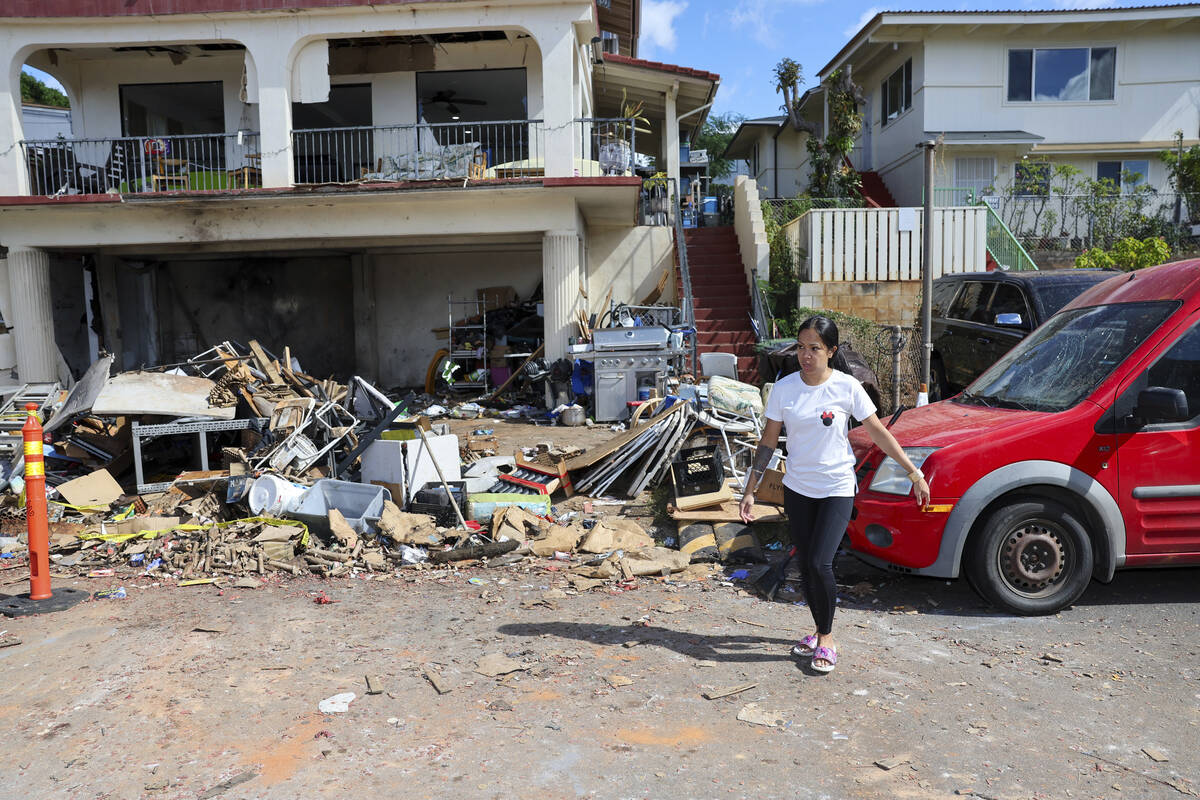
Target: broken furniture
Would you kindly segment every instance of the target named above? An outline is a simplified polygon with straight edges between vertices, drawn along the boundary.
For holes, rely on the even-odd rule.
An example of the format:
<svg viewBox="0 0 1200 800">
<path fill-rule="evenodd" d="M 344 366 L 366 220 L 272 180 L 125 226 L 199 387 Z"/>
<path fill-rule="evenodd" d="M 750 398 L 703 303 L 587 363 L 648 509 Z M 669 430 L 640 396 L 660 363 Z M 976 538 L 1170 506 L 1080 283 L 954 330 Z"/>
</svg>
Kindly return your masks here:
<svg viewBox="0 0 1200 800">
<path fill-rule="evenodd" d="M 717 352 L 699 353 L 700 373 L 706 378 L 719 376 L 735 380 L 739 377 L 737 371 L 737 356 L 731 353 Z"/>
<path fill-rule="evenodd" d="M 154 159 L 151 177 L 152 191 L 169 190 L 188 190 L 190 186 L 190 168 L 188 159 L 170 158 L 160 156 Z"/>
<path fill-rule="evenodd" d="M 261 155 L 257 153 L 246 153 L 243 164 L 227 171 L 226 178 L 227 187 L 232 189 L 258 187 L 262 186 Z"/>
<path fill-rule="evenodd" d="M 440 482 L 434 459 L 440 465 L 446 481 L 452 483 L 462 479 L 458 436 L 451 434 L 406 440 L 380 439 L 371 443 L 361 454 L 361 481 L 384 486 L 392 490 L 397 504 L 403 507 L 409 504 L 419 489 L 427 483 Z"/>
<path fill-rule="evenodd" d="M 593 449 L 567 462 L 567 468 L 574 476 L 575 491 L 596 496 L 603 495 L 622 476 L 629 473 L 625 496 L 635 497 L 648 486 L 654 484 L 665 474 L 676 454 L 687 440 L 696 421 L 696 416 L 690 405 L 668 397 L 662 404 L 667 407 L 644 424 L 616 437 L 604 445 Z M 577 474 L 585 471 L 585 475 L 581 478 Z"/>
<path fill-rule="evenodd" d="M 731 473 L 736 477 L 740 485 L 744 485 L 744 476 L 762 433 L 764 405 L 760 390 L 753 386 L 724 376 L 716 375 L 708 380 L 708 405 L 700 412 L 699 419 L 700 423 L 714 429 L 720 434 Z"/>
<path fill-rule="evenodd" d="M 334 470 L 333 451 L 354 429 L 359 421 L 337 403 L 327 402 L 320 403 L 312 398 L 295 398 L 278 402 L 270 418 L 268 432 L 275 441 L 262 452 L 253 454 L 250 461 L 252 470 L 269 470 L 282 473 L 302 474 L 325 458 L 331 475 Z"/>
<path fill-rule="evenodd" d="M 138 493 L 147 493 L 166 490 L 174 481 L 160 482 L 151 484 L 145 483 L 142 453 L 142 448 L 144 443 L 162 436 L 177 436 L 196 434 L 201 471 L 209 471 L 207 434 L 212 432 L 251 429 L 263 432 L 268 421 L 264 418 L 216 420 L 181 420 L 170 423 L 147 425 L 134 421 L 131 427 L 136 485 Z"/>
<path fill-rule="evenodd" d="M 323 479 L 315 482 L 312 487 L 302 495 L 291 511 L 284 511 L 287 517 L 301 520 L 314 530 L 323 532 L 329 530 L 329 515 L 332 510 L 338 510 L 349 525 L 359 534 L 364 534 L 378 522 L 383 513 L 384 502 L 392 499 L 389 491 L 385 487 L 330 479 Z"/>
</svg>

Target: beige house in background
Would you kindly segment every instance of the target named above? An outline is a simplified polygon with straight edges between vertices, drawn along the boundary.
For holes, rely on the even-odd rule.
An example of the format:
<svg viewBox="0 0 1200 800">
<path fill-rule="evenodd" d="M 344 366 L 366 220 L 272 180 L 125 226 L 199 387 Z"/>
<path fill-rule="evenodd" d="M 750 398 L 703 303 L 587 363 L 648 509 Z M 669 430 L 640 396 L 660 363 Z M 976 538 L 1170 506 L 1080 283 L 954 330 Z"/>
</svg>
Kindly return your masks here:
<svg viewBox="0 0 1200 800">
<path fill-rule="evenodd" d="M 1025 165 L 1031 159 L 1074 165 L 1087 177 L 1142 182 L 1169 192 L 1159 152 L 1176 145 L 1175 131 L 1182 131 L 1184 148 L 1200 142 L 1200 4 L 1138 8 L 1054 11 L 1015 11 L 881 12 L 871 19 L 817 74 L 821 82 L 837 69 L 848 70 L 865 95 L 865 125 L 850 159 L 858 171 L 878 174 L 898 205 L 911 206 L 922 203 L 922 163 L 916 144 L 929 138 L 942 141 L 935 176 L 939 205 L 956 205 L 993 187 L 1007 187 L 1037 179 Z M 794 132 L 782 117 L 748 121 L 729 146 L 728 156 L 748 160 L 765 197 L 789 197 L 806 190 L 809 171 L 803 133 Z M 821 88 L 803 95 L 802 115 L 823 131 L 826 111 Z"/>
</svg>

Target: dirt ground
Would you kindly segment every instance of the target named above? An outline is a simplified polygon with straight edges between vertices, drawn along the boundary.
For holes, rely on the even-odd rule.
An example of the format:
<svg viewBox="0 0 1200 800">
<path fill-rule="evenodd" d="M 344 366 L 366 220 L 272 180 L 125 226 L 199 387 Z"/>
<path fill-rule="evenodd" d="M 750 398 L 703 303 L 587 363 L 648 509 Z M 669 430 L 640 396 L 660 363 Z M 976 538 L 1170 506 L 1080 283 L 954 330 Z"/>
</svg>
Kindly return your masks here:
<svg viewBox="0 0 1200 800">
<path fill-rule="evenodd" d="M 288 579 L 253 590 L 126 585 L 126 600 L 95 600 L 58 614 L 5 620 L 2 626 L 23 643 L 0 650 L 6 798 L 299 798 L 345 796 L 471 797 L 620 798 L 942 798 L 1192 797 L 1200 784 L 1195 748 L 1200 702 L 1195 592 L 1200 570 L 1124 573 L 1110 586 L 1094 585 L 1077 606 L 1051 618 L 1004 617 L 984 608 L 964 584 L 891 576 L 844 556 L 837 565 L 842 589 L 836 628 L 843 659 L 833 674 L 821 677 L 787 651 L 811 623 L 799 595 L 788 593 L 771 603 L 749 596 L 722 572 L 686 583 L 643 578 L 634 590 L 569 591 L 560 563 L 546 560 L 514 568 L 408 571 L 374 580 Z M 488 654 L 505 654 L 520 670 L 488 678 L 474 668 Z M 318 702 L 346 691 L 357 695 L 345 713 L 320 713 Z M 775 727 L 738 721 L 751 704 Z M 730 697 L 708 700 L 703 694 L 753 683 Z M 96 591 L 108 584 L 86 579 L 68 583 Z M 381 694 L 367 694 L 366 675 L 377 681 Z M 427 674 L 446 684 L 439 695 Z"/>
<path fill-rule="evenodd" d="M 1194 753 L 1200 716 L 1200 667 L 1196 591 L 1200 569 L 1120 573 L 1111 585 L 1094 584 L 1076 606 L 1050 618 L 1013 618 L 987 609 L 965 584 L 892 575 L 839 556 L 838 668 L 824 677 L 788 651 L 812 624 L 797 588 L 768 603 L 750 594 L 732 566 L 574 592 L 566 580 L 570 563 L 541 558 L 499 568 L 421 569 L 335 580 L 273 576 L 258 590 L 155 585 L 145 579 L 124 582 L 126 599 L 94 600 L 57 614 L 0 620 L 0 641 L 21 640 L 0 650 L 0 705 L 5 771 L 0 798 L 271 798 L 362 797 L 589 798 L 1162 798 L 1199 795 L 1200 761 Z M 602 442 L 613 434 L 606 429 L 531 429 L 494 420 L 471 420 L 452 426 L 491 427 L 512 444 Z M 113 579 L 62 579 L 54 588 L 115 589 Z M 0 593 L 27 589 L 23 568 L 0 572 Z M 356 695 L 345 712 L 321 713 L 319 702 L 348 691 Z M 486 656 L 501 660 L 512 672 L 490 676 L 477 671 Z M 641 499 L 615 513 L 648 513 Z"/>
</svg>

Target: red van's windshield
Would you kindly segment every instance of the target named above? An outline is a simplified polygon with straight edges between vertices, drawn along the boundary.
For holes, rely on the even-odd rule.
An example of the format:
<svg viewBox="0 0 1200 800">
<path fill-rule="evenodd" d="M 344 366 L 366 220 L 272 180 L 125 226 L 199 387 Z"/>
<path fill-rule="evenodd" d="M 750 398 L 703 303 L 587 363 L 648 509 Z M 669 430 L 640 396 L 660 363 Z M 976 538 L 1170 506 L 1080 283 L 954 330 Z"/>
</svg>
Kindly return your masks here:
<svg viewBox="0 0 1200 800">
<path fill-rule="evenodd" d="M 1180 304 L 1174 300 L 1142 303 L 1125 303 L 1074 309 L 1057 314 L 981 375 L 955 402 L 1053 412 L 1071 408 L 1083 399 L 1143 342 Z"/>
</svg>

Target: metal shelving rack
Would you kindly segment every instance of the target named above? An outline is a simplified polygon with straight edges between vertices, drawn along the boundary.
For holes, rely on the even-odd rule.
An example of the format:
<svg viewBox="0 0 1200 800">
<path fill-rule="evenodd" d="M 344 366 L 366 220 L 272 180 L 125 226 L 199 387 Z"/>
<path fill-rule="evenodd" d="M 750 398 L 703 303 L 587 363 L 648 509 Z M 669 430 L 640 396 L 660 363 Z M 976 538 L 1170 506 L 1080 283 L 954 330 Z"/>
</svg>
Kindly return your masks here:
<svg viewBox="0 0 1200 800">
<path fill-rule="evenodd" d="M 482 380 L 474 381 L 456 379 L 450 385 L 450 389 L 477 389 L 486 394 L 489 390 L 489 381 L 486 309 L 483 299 L 454 300 L 453 295 L 448 295 L 449 335 L 448 341 L 449 359 L 460 367 L 459 374 L 466 375 L 477 370 L 481 370 Z M 458 349 L 459 341 L 465 338 L 472 340 L 478 339 L 479 345 L 478 349 Z M 476 324 L 462 324 L 459 320 L 477 317 L 481 320 Z"/>
</svg>

